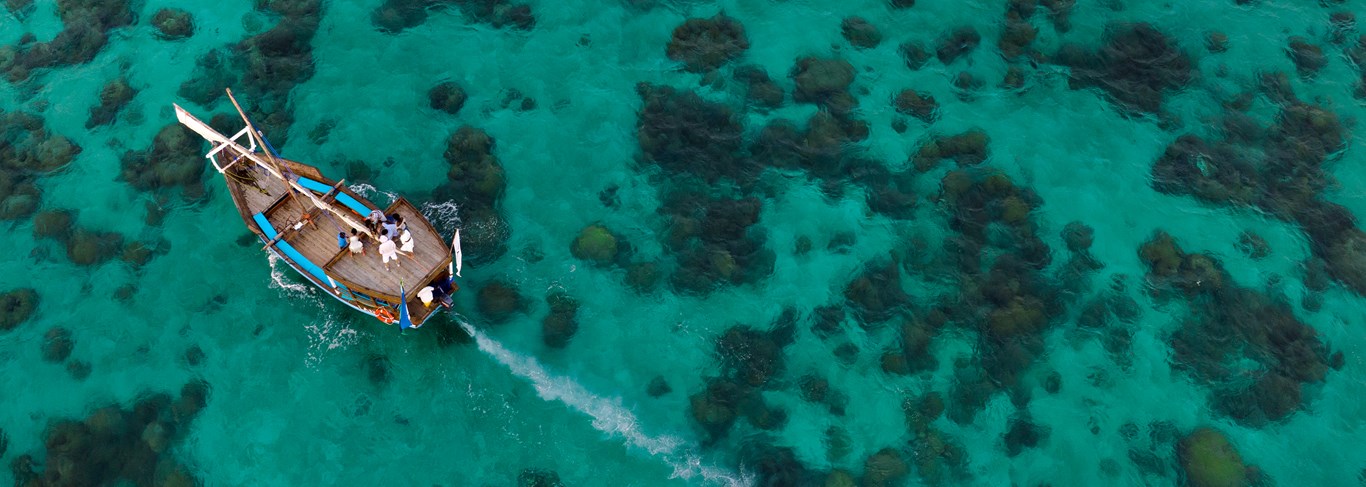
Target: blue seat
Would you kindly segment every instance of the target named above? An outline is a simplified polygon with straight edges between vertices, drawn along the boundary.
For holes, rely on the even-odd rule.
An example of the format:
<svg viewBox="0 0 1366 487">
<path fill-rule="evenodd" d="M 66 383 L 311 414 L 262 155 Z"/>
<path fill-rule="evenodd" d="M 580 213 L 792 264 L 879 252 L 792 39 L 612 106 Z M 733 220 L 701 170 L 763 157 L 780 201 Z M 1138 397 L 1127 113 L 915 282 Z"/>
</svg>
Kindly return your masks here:
<svg viewBox="0 0 1366 487">
<path fill-rule="evenodd" d="M 337 200 L 361 216 L 366 216 L 370 213 L 371 209 L 354 198 L 347 193 L 339 191 L 336 196 Z M 321 182 L 307 178 L 299 175 L 298 182 L 305 188 L 321 194 L 325 194 L 332 190 L 332 187 Z"/>
<path fill-rule="evenodd" d="M 282 239 L 275 242 L 275 246 L 278 250 L 305 271 L 313 276 L 323 283 L 328 284 L 333 282 L 322 268 L 307 259 L 287 242 Z M 278 233 L 262 213 L 256 213 L 253 218 L 268 239 L 275 239 Z M 347 289 L 344 285 L 338 282 L 335 286 L 339 289 Z"/>
</svg>

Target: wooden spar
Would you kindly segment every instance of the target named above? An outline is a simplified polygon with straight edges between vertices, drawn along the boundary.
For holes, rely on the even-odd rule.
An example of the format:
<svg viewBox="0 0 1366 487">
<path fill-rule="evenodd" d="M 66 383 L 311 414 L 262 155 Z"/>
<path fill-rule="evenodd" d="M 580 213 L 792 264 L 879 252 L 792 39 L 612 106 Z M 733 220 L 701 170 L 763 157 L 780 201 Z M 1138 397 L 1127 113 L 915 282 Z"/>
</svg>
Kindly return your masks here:
<svg viewBox="0 0 1366 487">
<path fill-rule="evenodd" d="M 279 163 L 276 159 L 270 147 L 265 144 L 263 137 L 255 128 L 251 121 L 233 95 L 230 88 L 224 88 L 229 99 L 241 117 L 245 125 L 244 131 L 253 139 L 253 146 L 258 145 L 265 147 L 265 152 L 272 165 L 274 165 L 276 170 L 277 175 L 281 174 Z M 293 190 L 288 192 L 297 205 L 298 199 Z M 303 208 L 302 203 L 299 207 Z M 315 199 L 314 203 L 317 203 Z"/>
<path fill-rule="evenodd" d="M 352 228 L 374 239 L 379 239 L 367 226 L 353 218 L 349 213 L 338 210 L 333 205 L 325 204 L 309 190 L 301 186 L 294 180 L 287 177 L 274 165 L 264 160 L 253 152 L 228 138 L 202 122 L 178 105 L 174 105 L 178 119 L 181 123 L 215 144 L 226 144 L 243 156 L 264 169 L 270 174 L 283 181 L 291 188 L 309 197 L 316 206 L 332 213 L 340 218 Z"/>
</svg>

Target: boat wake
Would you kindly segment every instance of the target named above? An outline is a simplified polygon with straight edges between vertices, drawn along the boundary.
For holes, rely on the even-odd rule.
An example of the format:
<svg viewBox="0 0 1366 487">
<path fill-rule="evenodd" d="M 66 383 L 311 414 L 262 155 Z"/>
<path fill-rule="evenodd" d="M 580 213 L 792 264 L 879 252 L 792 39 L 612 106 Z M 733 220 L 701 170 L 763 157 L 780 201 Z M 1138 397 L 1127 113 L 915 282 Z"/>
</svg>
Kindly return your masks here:
<svg viewBox="0 0 1366 487">
<path fill-rule="evenodd" d="M 445 201 L 443 202 L 427 202 L 422 204 L 419 209 L 420 213 L 427 218 L 430 223 L 444 235 L 448 235 L 456 228 L 460 226 L 461 221 L 458 213 L 460 208 L 452 201 Z"/>
<path fill-rule="evenodd" d="M 731 486 L 744 486 L 753 484 L 752 478 L 704 464 L 700 456 L 681 439 L 670 436 L 652 436 L 642 431 L 638 420 L 631 411 L 614 400 L 595 395 L 580 384 L 567 377 L 553 375 L 532 357 L 513 352 L 462 320 L 456 319 L 461 327 L 475 339 L 479 349 L 506 367 L 514 374 L 530 381 L 542 399 L 560 401 L 574 410 L 593 418 L 592 426 L 610 436 L 623 438 L 628 445 L 648 451 L 652 455 L 662 459 L 674 469 L 673 476 L 687 480 L 699 476 L 709 483 Z"/>
<path fill-rule="evenodd" d="M 358 342 L 358 333 L 342 320 L 338 320 L 336 315 L 328 310 L 325 304 L 325 298 L 320 295 L 315 287 L 302 283 L 290 281 L 278 264 L 279 257 L 273 254 L 268 254 L 271 282 L 271 287 L 280 289 L 282 294 L 291 302 L 302 302 L 311 304 L 324 312 L 303 326 L 308 333 L 309 347 L 307 366 L 317 366 L 324 358 L 324 354 L 328 351 L 340 348 L 346 348 Z"/>
<path fill-rule="evenodd" d="M 287 298 L 305 298 L 315 296 L 316 291 L 314 287 L 298 282 L 291 282 L 286 278 L 285 274 L 277 264 L 280 258 L 272 252 L 267 252 L 270 271 L 270 275 L 272 282 L 271 287 L 279 289 L 285 294 Z M 321 301 L 317 301 L 320 307 Z"/>
<path fill-rule="evenodd" d="M 398 199 L 399 195 L 394 192 L 379 190 L 375 186 L 365 183 L 358 183 L 347 186 L 350 190 L 373 202 L 375 201 L 375 195 L 383 195 L 386 199 L 384 206 L 391 204 Z"/>
</svg>

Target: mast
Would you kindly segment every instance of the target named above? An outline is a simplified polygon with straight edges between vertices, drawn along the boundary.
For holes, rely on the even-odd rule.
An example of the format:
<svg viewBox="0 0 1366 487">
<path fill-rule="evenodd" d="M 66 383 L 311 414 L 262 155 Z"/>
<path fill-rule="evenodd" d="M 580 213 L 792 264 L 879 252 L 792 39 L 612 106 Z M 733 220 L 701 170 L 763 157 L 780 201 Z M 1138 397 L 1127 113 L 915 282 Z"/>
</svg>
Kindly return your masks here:
<svg viewBox="0 0 1366 487">
<path fill-rule="evenodd" d="M 325 203 L 314 194 L 283 174 L 278 167 L 255 153 L 253 149 L 249 149 L 237 143 L 235 139 L 240 136 L 241 132 L 230 139 L 198 119 L 178 105 L 174 105 L 178 121 L 214 144 L 215 148 L 210 153 L 210 158 L 226 148 L 231 148 L 273 176 L 283 181 L 291 188 L 307 196 L 316 206 L 334 214 L 352 228 L 374 239 L 378 238 L 369 228 L 354 217 L 347 211 L 341 211 L 332 205 Z M 249 124 L 243 131 L 249 134 L 254 130 Z M 251 136 L 251 142 L 255 147 L 256 136 Z"/>
<path fill-rule="evenodd" d="M 282 175 L 279 163 L 276 159 L 272 150 L 264 141 L 264 137 L 255 127 L 238 102 L 235 98 L 230 88 L 225 88 L 227 96 L 245 123 L 248 136 L 253 139 L 253 146 L 259 145 L 266 147 L 265 152 L 271 164 L 274 166 L 276 174 Z M 300 206 L 301 210 L 305 207 L 299 202 L 298 198 L 292 188 L 288 193 L 293 201 Z M 288 178 L 285 178 L 288 183 Z"/>
</svg>

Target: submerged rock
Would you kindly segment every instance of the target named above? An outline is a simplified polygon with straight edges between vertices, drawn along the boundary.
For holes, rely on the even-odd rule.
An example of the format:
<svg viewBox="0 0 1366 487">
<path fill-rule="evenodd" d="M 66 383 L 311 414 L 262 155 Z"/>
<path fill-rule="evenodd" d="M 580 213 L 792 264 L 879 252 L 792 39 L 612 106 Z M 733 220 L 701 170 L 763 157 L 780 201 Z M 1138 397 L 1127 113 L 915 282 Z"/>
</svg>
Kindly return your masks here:
<svg viewBox="0 0 1366 487">
<path fill-rule="evenodd" d="M 127 182 L 135 188 L 144 191 L 156 191 L 179 187 L 185 199 L 197 199 L 203 195 L 202 177 L 206 166 L 200 148 L 203 139 L 177 122 L 165 126 L 157 134 L 149 151 L 126 151 L 122 158 L 122 168 L 120 179 Z"/>
<path fill-rule="evenodd" d="M 177 40 L 187 38 L 193 35 L 194 29 L 194 23 L 192 17 L 187 11 L 176 8 L 162 8 L 154 14 L 152 22 L 159 32 L 159 36 L 168 40 Z"/>
<path fill-rule="evenodd" d="M 571 244 L 571 253 L 574 257 L 591 262 L 598 265 L 609 265 L 614 262 L 619 251 L 618 241 L 611 231 L 600 225 L 591 225 L 584 228 Z"/>
<path fill-rule="evenodd" d="M 932 123 L 935 119 L 939 106 L 933 96 L 927 93 L 908 89 L 900 92 L 894 100 L 894 105 L 897 112 L 915 117 L 926 123 Z"/>
<path fill-rule="evenodd" d="M 455 83 L 450 81 L 446 81 L 438 84 L 429 90 L 428 95 L 430 107 L 450 114 L 455 114 L 459 112 L 467 99 L 467 95 L 461 87 Z"/>
<path fill-rule="evenodd" d="M 854 16 L 845 18 L 841 24 L 841 32 L 844 38 L 857 48 L 868 49 L 876 47 L 882 40 L 882 34 L 878 31 L 876 27 L 861 17 Z"/>
<path fill-rule="evenodd" d="M 743 25 L 735 19 L 722 14 L 709 18 L 690 18 L 674 30 L 665 52 L 669 58 L 683 63 L 686 70 L 694 72 L 704 72 L 711 71 L 740 56 L 750 46 Z"/>
<path fill-rule="evenodd" d="M 1107 27 L 1103 46 L 1097 53 L 1089 53 L 1075 45 L 1065 45 L 1054 57 L 1058 63 L 1071 67 L 1072 88 L 1096 87 L 1102 89 L 1121 105 L 1144 112 L 1155 113 L 1159 111 L 1167 92 L 1182 88 L 1190 82 L 1195 72 L 1194 63 L 1172 38 L 1147 23 L 1117 24 Z"/>
<path fill-rule="evenodd" d="M 1295 36 L 1290 38 L 1288 42 L 1288 54 L 1295 65 L 1299 74 L 1304 77 L 1310 77 L 1314 75 L 1326 65 L 1328 61 L 1321 48 L 1308 42 L 1308 40 L 1302 37 Z"/>
<path fill-rule="evenodd" d="M 930 59 L 931 55 L 924 45 L 918 42 L 909 41 L 899 46 L 898 51 L 907 67 L 912 70 L 918 70 Z"/>
<path fill-rule="evenodd" d="M 845 93 L 856 77 L 853 65 L 844 59 L 828 58 L 804 57 L 798 59 L 791 75 L 796 85 L 794 99 L 799 102 L 824 103 L 836 94 Z"/>
<path fill-rule="evenodd" d="M 909 473 L 909 467 L 898 452 L 890 448 L 884 448 L 867 459 L 865 463 L 865 471 L 862 485 L 869 487 L 879 487 L 895 485 L 900 485 L 899 481 Z"/>
<path fill-rule="evenodd" d="M 539 469 L 524 469 L 518 476 L 517 483 L 519 487 L 565 487 L 557 473 L 552 471 Z"/>
<path fill-rule="evenodd" d="M 480 289 L 477 296 L 477 307 L 480 313 L 494 323 L 500 323 L 508 320 L 514 314 L 523 310 L 524 306 L 523 299 L 514 286 L 501 280 L 493 280 Z"/>
<path fill-rule="evenodd" d="M 960 56 L 971 53 L 980 43 L 981 37 L 977 30 L 970 26 L 961 26 L 947 33 L 939 39 L 936 50 L 936 55 L 943 64 L 950 64 Z"/>
<path fill-rule="evenodd" d="M 102 89 L 100 95 L 100 104 L 91 109 L 89 118 L 86 124 L 87 129 L 106 124 L 112 122 L 117 114 L 138 92 L 129 86 L 126 79 L 120 78 L 109 82 Z"/>
<path fill-rule="evenodd" d="M 1177 448 L 1178 457 L 1187 480 L 1193 487 L 1239 487 L 1249 485 L 1247 470 L 1238 452 L 1223 434 L 1211 428 L 1199 428 L 1181 440 Z"/>
<path fill-rule="evenodd" d="M 35 290 L 28 288 L 21 288 L 0 293 L 0 332 L 12 330 L 18 325 L 29 319 L 35 311 L 39 301 L 39 296 Z"/>
<path fill-rule="evenodd" d="M 647 394 L 651 397 L 659 397 L 667 394 L 671 392 L 672 388 L 664 378 L 663 376 L 656 376 L 651 380 L 647 386 Z"/>
<path fill-rule="evenodd" d="M 579 326 L 577 315 L 579 302 L 563 292 L 553 292 L 545 298 L 552 312 L 542 320 L 542 327 L 543 343 L 552 348 L 564 348 L 577 331 Z"/>
<path fill-rule="evenodd" d="M 61 327 L 55 327 L 45 333 L 42 348 L 42 356 L 45 361 L 57 363 L 64 361 L 69 357 L 74 348 L 74 340 L 71 333 L 68 329 Z"/>
</svg>

